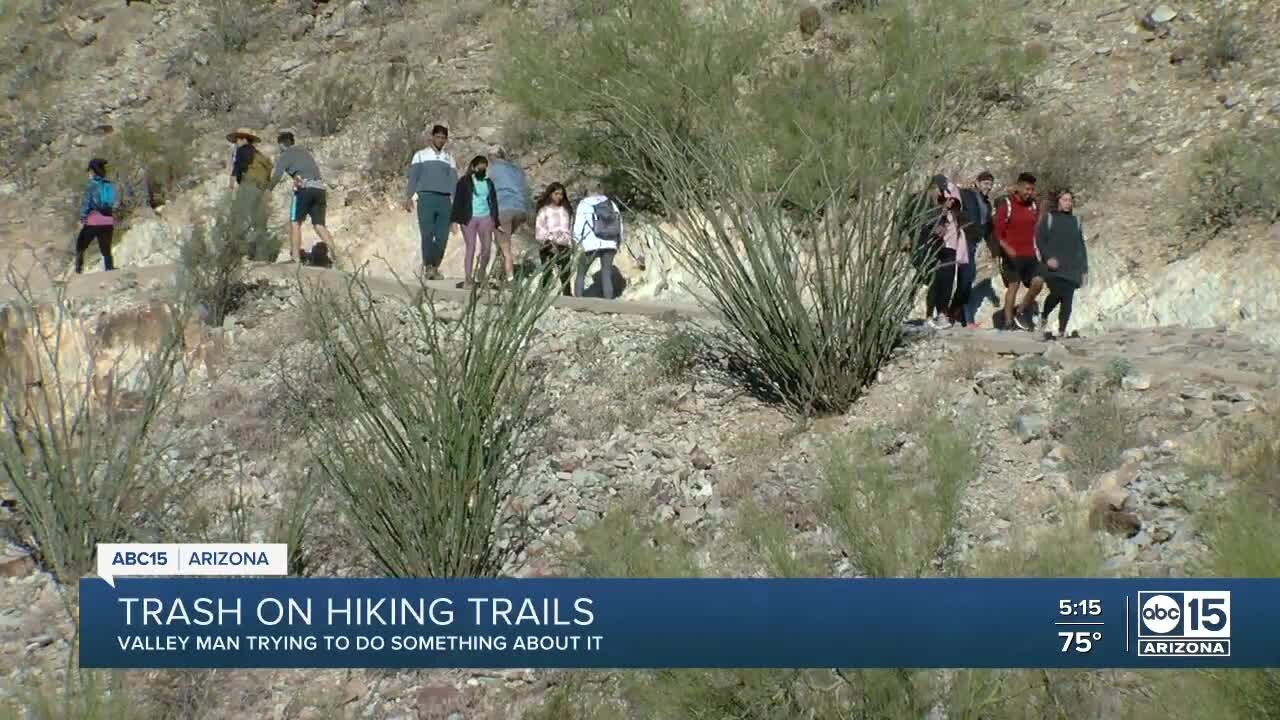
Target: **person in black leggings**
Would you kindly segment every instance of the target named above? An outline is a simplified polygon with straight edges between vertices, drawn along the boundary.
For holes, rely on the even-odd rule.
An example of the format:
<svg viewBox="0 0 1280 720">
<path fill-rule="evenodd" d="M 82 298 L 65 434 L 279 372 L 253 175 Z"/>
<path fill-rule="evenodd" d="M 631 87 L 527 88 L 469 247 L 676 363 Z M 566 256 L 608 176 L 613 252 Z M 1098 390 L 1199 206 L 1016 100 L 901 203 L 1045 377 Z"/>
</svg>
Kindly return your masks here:
<svg viewBox="0 0 1280 720">
<path fill-rule="evenodd" d="M 93 158 L 86 167 L 89 177 L 83 196 L 79 218 L 81 226 L 75 242 L 74 259 L 74 273 L 83 273 L 84 254 L 92 244 L 96 242 L 102 257 L 105 271 L 113 271 L 112 245 L 117 205 L 114 186 L 106 179 L 107 161 L 101 158 Z"/>
<path fill-rule="evenodd" d="M 1046 284 L 1050 292 L 1042 311 L 1042 326 L 1047 327 L 1048 319 L 1053 310 L 1058 309 L 1058 336 L 1065 336 L 1073 308 L 1074 293 L 1086 282 L 1088 270 L 1088 258 L 1085 238 L 1081 222 L 1073 213 L 1073 194 L 1068 189 L 1050 196 L 1052 210 L 1041 219 L 1036 232 L 1037 249 L 1046 269 Z M 1054 335 L 1051 330 L 1045 330 L 1045 339 L 1053 339 Z"/>
</svg>

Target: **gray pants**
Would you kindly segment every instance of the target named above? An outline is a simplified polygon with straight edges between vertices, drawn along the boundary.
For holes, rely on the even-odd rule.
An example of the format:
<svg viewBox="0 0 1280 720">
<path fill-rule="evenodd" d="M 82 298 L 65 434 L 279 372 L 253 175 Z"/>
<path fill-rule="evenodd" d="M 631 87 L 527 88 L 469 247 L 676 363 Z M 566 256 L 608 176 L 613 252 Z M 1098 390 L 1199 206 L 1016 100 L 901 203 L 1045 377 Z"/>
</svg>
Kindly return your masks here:
<svg viewBox="0 0 1280 720">
<path fill-rule="evenodd" d="M 602 249 L 585 253 L 580 257 L 575 282 L 575 296 L 583 297 L 586 274 L 588 270 L 597 258 L 600 260 L 601 271 L 600 271 L 602 295 L 605 299 L 613 299 L 613 261 L 617 251 L 613 249 Z"/>
</svg>

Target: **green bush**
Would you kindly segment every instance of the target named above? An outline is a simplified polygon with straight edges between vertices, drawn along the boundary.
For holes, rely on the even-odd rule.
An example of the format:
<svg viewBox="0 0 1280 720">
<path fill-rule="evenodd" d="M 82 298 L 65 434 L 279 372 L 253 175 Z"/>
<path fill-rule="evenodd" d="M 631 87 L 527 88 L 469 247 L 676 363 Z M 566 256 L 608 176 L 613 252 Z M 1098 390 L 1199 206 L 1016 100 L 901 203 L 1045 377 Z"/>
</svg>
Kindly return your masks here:
<svg viewBox="0 0 1280 720">
<path fill-rule="evenodd" d="M 339 292 L 303 285 L 303 308 L 310 336 L 316 338 L 327 370 L 337 378 L 333 412 L 321 418 L 307 440 L 319 471 L 337 490 L 350 525 L 385 571 L 395 577 L 463 577 L 496 575 L 521 550 L 520 519 L 511 506 L 544 422 L 539 403 L 541 375 L 524 373 L 532 331 L 553 298 L 537 281 L 514 283 L 506 294 L 478 289 L 456 313 L 441 309 L 425 290 L 405 291 L 412 299 L 393 321 L 379 309 L 362 271 L 353 275 Z M 508 522 L 517 524 L 512 537 L 498 538 Z"/>
<path fill-rule="evenodd" d="M 657 522 L 647 517 L 640 507 L 623 505 L 610 511 L 597 523 L 578 534 L 580 548 L 570 562 L 576 573 L 586 577 L 642 578 L 657 577 L 696 577 L 701 574 L 692 556 L 693 548 L 689 540 L 670 524 Z"/>
<path fill-rule="evenodd" d="M 239 309 L 250 290 L 246 257 L 258 252 L 264 256 L 269 254 L 272 247 L 278 251 L 280 240 L 264 227 L 245 227 L 232 214 L 232 209 L 228 208 L 216 224 L 196 223 L 180 246 L 178 269 L 178 287 L 184 302 L 210 325 L 220 326 L 227 317 Z"/>
<path fill-rule="evenodd" d="M 678 381 L 686 377 L 698 364 L 704 344 L 703 338 L 688 327 L 681 326 L 668 329 L 653 349 L 653 362 L 662 378 Z"/>
<path fill-rule="evenodd" d="M 185 72 L 190 93 L 188 104 L 188 111 L 200 115 L 220 116 L 225 115 L 237 109 L 244 99 L 244 89 L 242 76 L 238 66 L 231 57 L 210 61 L 207 65 L 193 67 Z"/>
<path fill-rule="evenodd" d="M 350 73 L 340 71 L 316 76 L 307 81 L 294 101 L 298 113 L 296 122 L 322 138 L 337 134 L 355 111 L 367 102 L 366 79 Z"/>
<path fill-rule="evenodd" d="M 0 369 L 4 429 L 0 437 L 0 473 L 15 490 L 24 543 L 35 550 L 38 561 L 63 583 L 74 586 L 80 578 L 93 573 L 99 543 L 172 541 L 180 532 L 181 508 L 193 484 L 189 471 L 179 471 L 163 458 L 180 440 L 174 428 L 181 399 L 178 371 L 182 358 L 185 317 L 177 311 L 158 346 L 136 363 L 112 367 L 106 387 L 97 376 L 103 371 L 93 363 L 73 369 L 59 353 L 67 335 L 87 332 L 71 324 L 76 312 L 59 289 L 52 313 L 29 312 L 28 346 L 5 347 Z M 27 307 L 38 307 L 28 287 L 15 285 Z M 86 353 L 96 353 L 103 339 L 86 337 Z"/>
<path fill-rule="evenodd" d="M 942 563 L 944 551 L 951 541 L 957 523 L 961 494 L 977 476 L 977 459 L 965 436 L 949 421 L 934 418 L 923 431 L 923 453 L 894 463 L 879 451 L 868 434 L 837 441 L 827 448 L 822 464 L 825 486 L 824 519 L 835 531 L 840 546 L 860 572 L 871 577 L 917 577 L 935 574 Z"/>
<path fill-rule="evenodd" d="M 623 142 L 630 133 L 626 107 L 614 105 L 606 95 L 622 95 L 645 115 L 656 135 L 682 138 L 689 152 L 710 152 L 700 128 L 734 114 L 740 79 L 756 70 L 782 28 L 783 16 L 743 0 L 719 0 L 700 12 L 680 0 L 570 0 L 568 27 L 529 32 L 526 28 L 543 26 L 544 21 L 528 13 L 521 14 L 513 21 L 525 31 L 513 32 L 498 76 L 497 89 L 526 117 L 549 126 L 562 152 L 582 167 L 641 167 L 654 174 L 666 171 L 648 158 L 641 147 Z M 659 199 L 621 173 L 612 177 L 620 200 L 633 209 L 657 207 Z M 577 68 L 593 68 L 586 83 Z M 688 173 L 696 166 L 682 163 Z"/>
<path fill-rule="evenodd" d="M 1134 426 L 1135 416 L 1114 394 L 1098 391 L 1085 396 L 1075 395 L 1061 397 L 1056 404 L 1053 426 L 1062 430 L 1061 439 L 1069 450 L 1069 466 L 1084 478 L 1091 478 L 1119 466 L 1124 451 L 1142 444 Z"/>
<path fill-rule="evenodd" d="M 1135 368 L 1132 362 L 1126 358 L 1118 356 L 1111 359 L 1108 363 L 1104 371 L 1104 376 L 1108 387 L 1115 389 L 1121 388 L 1123 384 L 1123 380 L 1134 372 Z"/>
<path fill-rule="evenodd" d="M 1078 204 L 1087 200 L 1103 176 L 1103 169 L 1115 160 L 1119 139 L 1125 136 L 1122 130 L 1065 116 L 1058 112 L 1033 112 L 1017 124 L 1006 143 L 1014 164 L 1006 169 L 1007 177 L 1012 178 L 1025 171 L 1031 171 L 1037 178 L 1037 187 L 1045 193 L 1070 189 L 1075 195 Z"/>
<path fill-rule="evenodd" d="M 244 52 L 254 40 L 259 37 L 270 20 L 269 16 L 270 4 L 267 0 L 206 0 L 206 9 L 208 24 L 206 31 L 206 45 L 210 52 L 237 53 Z"/>
<path fill-rule="evenodd" d="M 1183 217 L 1184 225 L 1191 231 L 1219 232 L 1250 218 L 1266 223 L 1280 222 L 1280 175 L 1274 171 L 1280 164 L 1280 129 L 1237 127 L 1222 135 L 1200 153 L 1193 162 Z"/>
<path fill-rule="evenodd" d="M 1252 27 L 1240 11 L 1219 0 L 1214 3 L 1214 7 L 1201 30 L 1197 39 L 1201 43 L 1200 51 L 1205 69 L 1212 74 L 1234 63 L 1241 62 L 1248 56 L 1250 48 L 1258 39 Z"/>
<path fill-rule="evenodd" d="M 0 717 L 22 718 L 26 720 L 115 720 L 122 718 L 139 716 L 138 698 L 122 673 L 109 674 L 92 671 L 74 671 L 68 680 L 60 685 L 46 682 L 24 687 L 15 696 L 0 700 Z"/>
</svg>

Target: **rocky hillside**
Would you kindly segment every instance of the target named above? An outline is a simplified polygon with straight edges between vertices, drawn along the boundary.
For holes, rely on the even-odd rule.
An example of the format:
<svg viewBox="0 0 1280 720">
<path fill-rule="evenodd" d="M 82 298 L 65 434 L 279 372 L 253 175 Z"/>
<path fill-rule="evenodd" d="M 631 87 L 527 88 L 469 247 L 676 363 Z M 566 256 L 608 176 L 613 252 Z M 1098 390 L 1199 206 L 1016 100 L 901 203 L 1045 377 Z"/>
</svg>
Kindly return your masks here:
<svg viewBox="0 0 1280 720">
<path fill-rule="evenodd" d="M 369 262 L 376 272 L 415 268 L 418 244 L 415 220 L 395 206 L 404 139 L 437 121 L 451 126 L 454 156 L 464 159 L 502 144 L 513 150 L 537 187 L 555 178 L 574 182 L 581 171 L 554 138 L 565 130 L 537 128 L 497 91 L 496 67 L 518 38 L 567 26 L 576 6 L 572 0 L 528 2 L 357 0 L 351 2 L 224 0 L 130 2 L 77 0 L 8 5 L 1 22 L 18 42 L 7 47 L 5 114 L 13 120 L 5 141 L 15 159 L 0 190 L 0 250 L 8 257 L 60 259 L 69 241 L 75 194 L 85 156 L 103 150 L 147 156 L 152 180 L 147 199 L 119 244 L 118 262 L 131 266 L 169 261 L 192 221 L 209 216 L 223 187 L 230 150 L 222 136 L 236 125 L 257 128 L 269 141 L 279 129 L 295 129 L 315 151 L 334 186 L 328 212 L 346 266 Z M 1275 3 L 1243 1 L 1216 7 L 1212 0 L 1136 3 L 1084 0 L 1025 8 L 1014 39 L 1043 53 L 1045 61 L 1024 90 L 978 116 L 939 162 L 939 169 L 965 179 L 988 167 L 1004 182 L 1023 168 L 1077 187 L 1095 258 L 1091 286 L 1076 304 L 1081 329 L 1166 325 L 1229 325 L 1259 339 L 1275 342 L 1277 243 L 1274 207 L 1246 214 L 1220 232 L 1186 222 L 1197 158 L 1248 118 L 1253 127 L 1274 126 L 1280 107 L 1280 39 L 1259 30 L 1280 21 Z M 847 53 L 847 2 L 821 5 L 818 23 L 802 32 L 798 6 L 776 5 L 796 18 L 778 44 L 783 57 Z M 681 294 L 681 269 L 652 262 L 642 271 L 625 251 L 620 259 L 633 298 Z M 638 221 L 635 248 L 660 259 L 659 235 L 644 228 Z M 459 276 L 461 244 L 456 232 L 445 268 Z M 1229 205 L 1238 177 L 1208 188 Z"/>
<path fill-rule="evenodd" d="M 531 357 L 547 383 L 548 428 L 513 506 L 528 511 L 534 535 L 507 571 L 520 576 L 624 572 L 754 575 L 760 572 L 856 576 L 871 562 L 915 557 L 936 504 L 927 456 L 961 472 L 948 572 L 982 574 L 1193 575 L 1214 557 L 1215 519 L 1249 466 L 1266 475 L 1267 450 L 1251 451 L 1250 436 L 1274 443 L 1274 425 L 1259 424 L 1276 391 L 1277 352 L 1221 330 L 1161 329 L 1119 332 L 1047 346 L 1025 337 L 986 331 L 948 337 L 913 333 L 875 384 L 848 414 L 802 424 L 741 390 L 691 338 L 702 318 L 675 308 L 663 314 L 626 302 L 612 305 L 621 315 L 596 314 L 602 304 L 555 308 L 539 322 Z M 331 398 L 295 279 L 262 268 L 242 309 L 219 328 L 189 327 L 177 437 L 164 462 L 202 478 L 191 529 L 212 538 L 269 538 L 304 488 L 320 488 L 311 520 L 297 536 L 303 573 L 344 577 L 378 573 L 332 495 L 309 469 L 307 408 Z M 513 718 L 579 718 L 612 717 L 591 703 L 617 699 L 606 678 L 541 672 L 153 672 L 131 677 L 128 700 L 150 717 L 254 718 Z M 17 547 L 0 551 L 1 704 L 51 687 L 63 667 L 73 632 L 54 580 Z M 106 287 L 86 276 L 67 288 L 76 310 L 65 319 L 69 368 L 90 367 L 154 351 L 162 339 L 169 280 L 145 271 L 119 273 Z M 1069 717 L 1136 717 L 1160 679 L 1120 673 L 1057 674 L 1051 679 L 1078 704 Z M 852 544 L 832 515 L 833 489 L 846 480 L 863 484 L 874 472 L 901 473 L 875 506 L 872 524 L 891 554 Z M 33 319 L 14 313 L 2 317 L 9 342 L 27 336 Z M 566 687 L 583 714 L 541 714 Z M 646 558 L 648 531 L 659 549 L 690 547 L 688 559 Z M 0 497 L 0 527 L 13 531 L 18 498 Z M 405 317 L 393 286 L 381 285 L 388 317 Z M 624 717 L 669 717 L 640 705 Z M 840 457 L 859 470 L 842 476 Z"/>
</svg>

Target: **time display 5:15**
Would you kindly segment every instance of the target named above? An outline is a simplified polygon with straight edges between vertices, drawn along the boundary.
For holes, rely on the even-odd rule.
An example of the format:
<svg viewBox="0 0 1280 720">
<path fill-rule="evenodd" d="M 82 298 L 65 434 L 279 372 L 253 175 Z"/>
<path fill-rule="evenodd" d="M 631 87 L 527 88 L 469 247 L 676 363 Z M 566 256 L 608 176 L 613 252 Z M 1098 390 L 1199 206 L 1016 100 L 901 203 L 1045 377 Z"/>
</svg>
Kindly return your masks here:
<svg viewBox="0 0 1280 720">
<path fill-rule="evenodd" d="M 1098 616 L 1102 612 L 1100 600 L 1083 600 L 1073 601 L 1064 599 L 1059 601 L 1059 614 L 1063 616 Z"/>
</svg>

